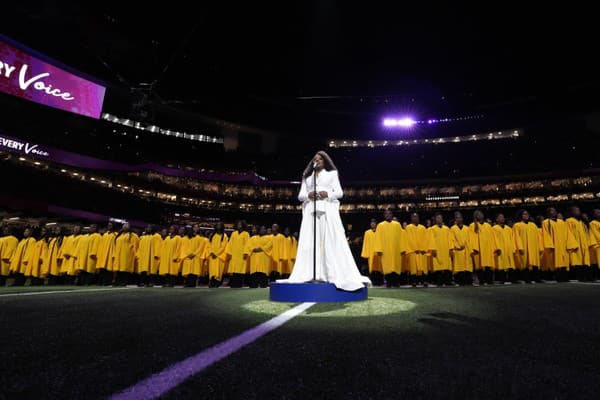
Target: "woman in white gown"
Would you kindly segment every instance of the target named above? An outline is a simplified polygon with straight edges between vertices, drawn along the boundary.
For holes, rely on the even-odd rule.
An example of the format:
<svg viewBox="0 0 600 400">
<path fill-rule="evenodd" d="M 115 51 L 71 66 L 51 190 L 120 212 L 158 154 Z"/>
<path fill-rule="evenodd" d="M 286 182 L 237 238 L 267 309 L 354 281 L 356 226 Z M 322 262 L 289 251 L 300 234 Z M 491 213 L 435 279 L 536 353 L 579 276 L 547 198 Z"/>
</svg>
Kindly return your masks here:
<svg viewBox="0 0 600 400">
<path fill-rule="evenodd" d="M 369 278 L 361 275 L 357 267 L 346 238 L 339 212 L 340 198 L 344 195 L 339 181 L 338 172 L 330 157 L 323 151 L 319 151 L 309 163 L 303 174 L 301 189 L 298 198 L 302 203 L 302 219 L 298 243 L 298 249 L 295 264 L 289 279 L 277 281 L 287 283 L 298 283 L 311 281 L 313 277 L 313 249 L 314 245 L 313 232 L 313 214 L 316 201 L 316 235 L 317 239 L 316 264 L 316 280 L 332 283 L 339 289 L 350 291 L 358 290 L 371 283 Z M 316 192 L 313 188 L 316 175 Z"/>
</svg>

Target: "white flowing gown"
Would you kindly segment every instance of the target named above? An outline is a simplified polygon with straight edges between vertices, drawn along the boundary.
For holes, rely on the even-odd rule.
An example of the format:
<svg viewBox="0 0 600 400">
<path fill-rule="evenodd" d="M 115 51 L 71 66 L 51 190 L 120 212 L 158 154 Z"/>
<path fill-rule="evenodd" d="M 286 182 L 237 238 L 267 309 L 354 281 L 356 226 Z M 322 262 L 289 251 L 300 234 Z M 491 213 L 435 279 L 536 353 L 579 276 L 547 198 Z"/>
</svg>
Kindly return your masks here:
<svg viewBox="0 0 600 400">
<path fill-rule="evenodd" d="M 357 267 L 346 238 L 339 212 L 340 199 L 343 195 L 337 171 L 322 170 L 316 177 L 316 192 L 326 191 L 328 195 L 327 199 L 316 201 L 317 212 L 316 235 L 317 239 L 316 266 L 316 279 L 334 284 L 339 289 L 350 291 L 358 290 L 371 283 L 368 277 L 362 276 Z M 284 283 L 299 283 L 313 280 L 313 220 L 314 202 L 308 199 L 308 193 L 313 191 L 314 174 L 303 180 L 298 198 L 302 203 L 302 220 L 299 235 L 297 257 L 290 278 L 277 281 Z"/>
</svg>

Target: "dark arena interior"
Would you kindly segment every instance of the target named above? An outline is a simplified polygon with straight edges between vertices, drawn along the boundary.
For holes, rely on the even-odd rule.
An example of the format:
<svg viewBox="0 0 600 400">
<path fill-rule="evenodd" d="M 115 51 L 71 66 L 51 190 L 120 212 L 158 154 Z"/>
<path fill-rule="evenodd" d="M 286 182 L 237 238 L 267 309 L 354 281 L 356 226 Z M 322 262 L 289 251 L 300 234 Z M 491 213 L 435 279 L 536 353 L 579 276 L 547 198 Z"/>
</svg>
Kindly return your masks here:
<svg viewBox="0 0 600 400">
<path fill-rule="evenodd" d="M 0 399 L 596 399 L 600 398 L 600 63 L 595 55 L 597 23 L 592 6 L 496 4 L 313 1 L 297 2 L 184 3 L 64 2 L 46 0 L 5 4 L 0 17 L 0 216 Z M 344 267 L 369 278 L 368 299 L 354 302 L 273 302 L 269 290 L 293 281 L 306 250 L 317 275 L 317 234 L 300 224 L 317 222 L 317 204 L 324 203 L 342 218 L 338 235 L 352 256 Z M 343 197 L 328 189 L 302 196 L 302 187 L 337 169 Z M 324 239 L 320 254 L 339 254 L 339 247 Z M 333 277 L 310 285 L 329 285 L 343 292 Z"/>
</svg>

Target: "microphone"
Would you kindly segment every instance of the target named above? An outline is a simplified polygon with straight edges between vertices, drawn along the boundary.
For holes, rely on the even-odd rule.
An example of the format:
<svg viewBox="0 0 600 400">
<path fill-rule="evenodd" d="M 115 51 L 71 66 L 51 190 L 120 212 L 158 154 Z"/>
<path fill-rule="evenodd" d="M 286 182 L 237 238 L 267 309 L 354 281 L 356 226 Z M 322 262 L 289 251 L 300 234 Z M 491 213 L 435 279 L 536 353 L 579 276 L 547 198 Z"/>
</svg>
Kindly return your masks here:
<svg viewBox="0 0 600 400">
<path fill-rule="evenodd" d="M 316 170 L 317 166 L 317 162 L 315 161 L 314 160 L 312 166 L 313 170 Z"/>
</svg>

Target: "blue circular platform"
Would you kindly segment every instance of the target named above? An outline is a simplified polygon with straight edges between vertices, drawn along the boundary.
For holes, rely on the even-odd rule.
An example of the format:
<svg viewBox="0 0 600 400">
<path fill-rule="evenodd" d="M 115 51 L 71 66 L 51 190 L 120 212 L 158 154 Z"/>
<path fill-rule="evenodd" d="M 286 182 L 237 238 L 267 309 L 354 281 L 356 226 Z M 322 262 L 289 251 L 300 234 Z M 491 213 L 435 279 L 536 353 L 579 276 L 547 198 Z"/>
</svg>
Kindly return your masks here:
<svg viewBox="0 0 600 400">
<path fill-rule="evenodd" d="M 274 283 L 270 283 L 270 300 L 280 302 L 290 302 L 294 303 L 301 302 L 349 302 L 366 300 L 368 296 L 368 290 L 366 286 L 359 290 L 350 292 L 337 289 L 332 283 Z"/>
</svg>

